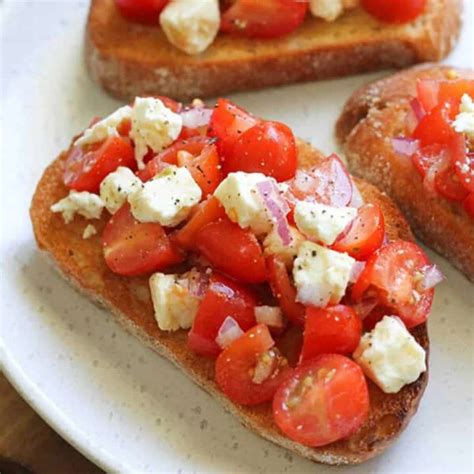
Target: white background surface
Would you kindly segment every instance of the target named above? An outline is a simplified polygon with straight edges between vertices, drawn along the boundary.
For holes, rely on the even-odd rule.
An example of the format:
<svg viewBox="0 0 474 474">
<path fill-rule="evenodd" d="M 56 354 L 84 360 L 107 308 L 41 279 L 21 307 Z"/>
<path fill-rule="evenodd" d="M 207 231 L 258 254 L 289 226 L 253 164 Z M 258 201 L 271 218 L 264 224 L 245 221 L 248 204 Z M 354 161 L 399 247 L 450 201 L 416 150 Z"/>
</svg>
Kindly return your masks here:
<svg viewBox="0 0 474 474">
<path fill-rule="evenodd" d="M 6 374 L 29 402 L 53 427 L 91 459 L 104 468 L 117 471 L 191 473 L 245 472 L 292 473 L 317 472 L 346 473 L 350 468 L 331 468 L 312 464 L 251 434 L 169 363 L 146 349 L 124 332 L 105 314 L 76 293 L 54 273 L 36 251 L 28 215 L 29 203 L 36 183 L 45 167 L 93 115 L 106 115 L 119 105 L 88 80 L 82 61 L 82 38 L 88 2 L 33 2 L 7 1 L 2 4 L 2 109 L 3 135 L 1 163 L 1 298 L 0 354 Z M 431 252 L 434 261 L 440 265 L 449 279 L 438 290 L 430 323 L 432 345 L 430 382 L 418 413 L 397 444 L 384 455 L 350 471 L 357 473 L 432 472 L 473 472 L 473 342 L 474 286 L 442 259 Z M 235 99 L 254 113 L 288 123 L 300 137 L 307 139 L 328 153 L 336 149 L 331 132 L 341 106 L 354 88 L 379 74 L 237 95 Z M 474 67 L 474 3 L 468 0 L 465 13 L 466 23 L 461 42 L 448 61 L 455 65 Z"/>
</svg>

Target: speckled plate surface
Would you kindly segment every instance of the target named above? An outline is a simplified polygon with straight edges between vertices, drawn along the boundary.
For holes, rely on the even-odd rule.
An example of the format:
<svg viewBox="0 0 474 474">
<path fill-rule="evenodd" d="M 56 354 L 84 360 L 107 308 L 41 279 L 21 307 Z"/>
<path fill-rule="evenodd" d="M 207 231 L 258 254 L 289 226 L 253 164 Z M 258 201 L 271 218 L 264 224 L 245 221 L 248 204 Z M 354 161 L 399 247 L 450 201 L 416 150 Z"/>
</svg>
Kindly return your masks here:
<svg viewBox="0 0 474 474">
<path fill-rule="evenodd" d="M 89 81 L 81 60 L 81 40 L 88 2 L 7 1 L 2 3 L 2 96 L 3 130 L 1 177 L 1 305 L 0 352 L 3 369 L 15 386 L 48 423 L 93 461 L 108 471 L 137 472 L 270 473 L 337 472 L 349 470 L 317 466 L 255 436 L 242 427 L 215 402 L 169 363 L 143 347 L 103 313 L 63 282 L 36 251 L 28 215 L 29 202 L 35 185 L 45 167 L 94 114 L 105 115 L 119 105 Z M 473 342 L 474 286 L 442 259 L 430 253 L 449 278 L 437 292 L 430 327 L 432 342 L 431 379 L 419 412 L 397 444 L 384 455 L 362 466 L 350 469 L 354 473 L 437 472 L 472 472 L 473 369 Z M 291 125 L 296 134 L 328 152 L 335 150 L 332 128 L 343 103 L 355 87 L 378 76 L 372 75 L 239 95 L 236 100 L 257 114 L 281 120 Z M 461 43 L 449 60 L 453 64 L 473 67 L 474 3 L 466 2 L 468 22 Z"/>
</svg>

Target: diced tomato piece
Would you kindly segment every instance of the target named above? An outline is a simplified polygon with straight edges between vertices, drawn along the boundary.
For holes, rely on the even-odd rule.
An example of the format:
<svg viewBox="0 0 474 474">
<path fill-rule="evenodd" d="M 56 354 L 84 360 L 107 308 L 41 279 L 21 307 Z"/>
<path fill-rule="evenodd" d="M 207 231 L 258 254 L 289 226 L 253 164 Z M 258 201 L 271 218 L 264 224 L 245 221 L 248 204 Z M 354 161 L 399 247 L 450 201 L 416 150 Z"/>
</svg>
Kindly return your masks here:
<svg viewBox="0 0 474 474">
<path fill-rule="evenodd" d="M 220 354 L 216 362 L 216 382 L 224 394 L 236 403 L 244 405 L 256 405 L 271 400 L 278 387 L 289 369 L 287 361 L 282 357 L 274 346 L 273 340 L 267 326 L 260 324 L 251 329 L 235 341 Z"/>
<path fill-rule="evenodd" d="M 464 209 L 466 210 L 467 214 L 471 216 L 474 220 L 474 193 L 470 193 L 466 198 L 463 203 Z"/>
<path fill-rule="evenodd" d="M 177 113 L 181 112 L 183 108 L 183 104 L 174 100 L 169 97 L 165 96 L 157 95 L 158 96 L 153 96 L 153 97 L 162 101 L 165 106 L 166 107 L 176 113 Z M 169 0 L 165 0 L 166 2 Z"/>
<path fill-rule="evenodd" d="M 217 187 L 222 180 L 222 172 L 216 146 L 213 144 L 207 144 L 202 150 L 200 154 L 195 156 L 185 151 L 178 152 L 177 157 L 178 165 L 186 167 L 189 171 L 194 179 L 201 189 L 204 197 L 206 197 L 214 192 Z"/>
<path fill-rule="evenodd" d="M 217 103 L 212 114 L 208 134 L 209 136 L 218 139 L 216 144 L 218 149 L 219 155 L 223 161 L 231 153 L 234 145 L 240 135 L 253 126 L 257 124 L 260 120 L 255 117 L 251 114 L 236 105 L 229 100 L 220 98 Z"/>
<path fill-rule="evenodd" d="M 157 155 L 150 161 L 147 164 L 145 168 L 137 173 L 137 176 L 143 181 L 147 181 L 153 178 L 167 166 L 170 165 L 178 165 L 178 153 L 184 151 L 195 157 L 199 156 L 207 145 L 211 145 L 212 141 L 209 137 L 197 136 L 186 140 L 178 141 Z"/>
<path fill-rule="evenodd" d="M 320 161 L 313 168 L 306 170 L 298 170 L 294 179 L 289 182 L 290 193 L 293 195 L 294 199 L 300 200 L 317 201 L 323 204 L 339 207 L 347 206 L 350 202 L 352 197 L 352 183 L 348 172 L 345 166 L 337 155 L 333 154 L 328 157 Z"/>
<path fill-rule="evenodd" d="M 302 444 L 313 447 L 322 446 L 347 437 L 357 432 L 367 419 L 369 411 L 369 396 L 367 384 L 361 368 L 349 358 L 338 354 L 323 354 L 301 365 L 285 378 L 275 394 L 273 402 L 273 413 L 275 422 L 285 435 L 291 439 Z"/>
<path fill-rule="evenodd" d="M 208 199 L 199 204 L 187 223 L 172 236 L 172 240 L 183 249 L 190 250 L 195 250 L 196 237 L 199 231 L 208 224 L 226 216 L 224 208 L 215 197 L 209 195 Z"/>
<path fill-rule="evenodd" d="M 337 239 L 332 248 L 340 252 L 345 252 L 358 260 L 365 260 L 382 245 L 385 235 L 385 227 L 383 213 L 380 207 L 376 204 L 367 204 L 358 209 L 358 214 L 348 229 Z"/>
<path fill-rule="evenodd" d="M 463 134 L 456 134 L 453 140 L 450 142 L 449 147 L 455 172 L 460 182 L 469 193 L 474 193 L 474 153 L 468 153 L 468 151 L 465 138 Z"/>
<path fill-rule="evenodd" d="M 435 143 L 418 149 L 412 156 L 412 161 L 415 167 L 420 174 L 424 177 L 428 171 L 437 161 L 441 160 L 446 153 L 447 149 L 445 145 L 437 144 Z"/>
<path fill-rule="evenodd" d="M 308 2 L 297 0 L 237 0 L 222 14 L 221 27 L 221 31 L 235 35 L 256 38 L 268 39 L 286 35 L 297 29 L 303 23 L 308 7 Z"/>
<path fill-rule="evenodd" d="M 439 87 L 440 81 L 432 79 L 417 80 L 417 93 L 418 99 L 423 109 L 426 113 L 430 112 L 434 107 L 438 105 Z"/>
<path fill-rule="evenodd" d="M 446 102 L 436 106 L 427 114 L 421 119 L 414 132 L 413 137 L 419 140 L 422 147 L 434 144 L 447 144 L 453 139 L 455 132 L 452 126 L 452 119 L 454 119 L 453 112 L 455 109 L 455 105 L 451 102 Z"/>
<path fill-rule="evenodd" d="M 200 305 L 191 329 L 188 335 L 188 345 L 192 350 L 201 355 L 213 357 L 219 354 L 221 350 L 215 340 L 222 324 L 228 315 L 232 317 L 239 325 L 242 330 L 246 331 L 256 324 L 254 311 L 255 311 L 256 300 L 252 293 L 243 286 L 224 277 L 218 274 L 214 274 L 211 278 L 209 286 Z"/>
<path fill-rule="evenodd" d="M 133 216 L 127 202 L 116 214 L 111 217 L 103 232 L 102 239 L 105 260 L 109 268 L 115 273 L 127 276 L 134 276 L 163 270 L 170 266 L 181 262 L 184 258 L 177 248 L 172 244 L 161 225 L 157 223 L 140 223 Z"/>
<path fill-rule="evenodd" d="M 276 256 L 271 256 L 266 258 L 266 263 L 268 278 L 273 294 L 277 300 L 285 316 L 293 323 L 302 326 L 305 324 L 305 307 L 301 304 L 296 302 L 296 291 L 289 278 L 285 263 Z"/>
<path fill-rule="evenodd" d="M 159 15 L 169 0 L 115 0 L 116 5 L 121 15 L 126 19 L 130 21 L 135 22 L 153 25 L 158 25 Z"/>
<path fill-rule="evenodd" d="M 369 289 L 376 289 L 382 304 L 389 308 L 400 317 L 408 328 L 416 326 L 426 321 L 430 311 L 434 290 L 422 291 L 418 286 L 423 277 L 423 270 L 429 265 L 429 261 L 425 253 L 415 243 L 403 241 L 397 241 L 386 244 L 369 258 L 363 271 L 352 289 L 352 297 L 354 301 L 360 301 Z"/>
<path fill-rule="evenodd" d="M 404 23 L 412 21 L 422 14 L 425 8 L 426 0 L 361 0 L 362 7 L 369 13 L 381 21 L 388 23 Z"/>
<path fill-rule="evenodd" d="M 293 178 L 296 172 L 297 164 L 297 153 L 294 135 L 289 127 L 279 122 L 264 121 L 255 125 L 242 134 L 235 143 L 231 152 L 226 155 L 223 163 L 224 173 L 239 171 L 250 172 L 260 172 L 268 176 L 274 177 L 278 181 L 284 181 Z"/>
<path fill-rule="evenodd" d="M 337 305 L 324 309 L 309 307 L 306 310 L 306 320 L 304 334 L 304 339 L 300 362 L 305 362 L 321 354 L 334 353 L 346 355 L 350 355 L 356 349 L 361 337 L 362 329 L 362 323 L 353 309 L 348 306 L 342 305 Z"/>
<path fill-rule="evenodd" d="M 455 201 L 462 201 L 468 196 L 469 192 L 463 185 L 460 180 L 453 167 L 451 167 L 441 170 L 436 174 L 435 181 L 435 188 L 438 193 L 448 199 Z"/>
<path fill-rule="evenodd" d="M 266 278 L 265 262 L 260 244 L 255 236 L 251 231 L 242 229 L 226 217 L 208 224 L 200 230 L 196 236 L 196 247 L 203 256 L 211 263 L 213 267 L 233 278 L 246 283 L 262 283 Z"/>
<path fill-rule="evenodd" d="M 458 105 L 455 109 L 456 115 L 459 110 L 459 105 L 464 94 L 468 94 L 469 96 L 474 97 L 474 80 L 464 79 L 457 79 L 453 80 L 440 81 L 439 85 L 439 90 L 438 99 L 439 103 L 444 103 L 449 101 L 454 103 Z"/>
<path fill-rule="evenodd" d="M 108 174 L 114 171 L 120 166 L 128 167 L 134 169 L 136 164 L 133 147 L 128 139 L 120 137 L 109 137 L 105 141 L 83 148 L 75 146 L 71 148 L 65 162 L 65 166 L 63 176 L 64 184 L 69 188 L 80 191 L 98 192 L 102 181 Z"/>
</svg>

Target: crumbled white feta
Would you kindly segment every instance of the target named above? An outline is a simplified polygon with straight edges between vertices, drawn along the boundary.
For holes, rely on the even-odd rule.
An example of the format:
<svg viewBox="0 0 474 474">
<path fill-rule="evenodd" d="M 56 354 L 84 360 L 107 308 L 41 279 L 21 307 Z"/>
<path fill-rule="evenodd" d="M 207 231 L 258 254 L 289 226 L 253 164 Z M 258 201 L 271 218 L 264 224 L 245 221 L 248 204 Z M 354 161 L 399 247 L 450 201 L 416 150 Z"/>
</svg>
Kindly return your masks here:
<svg viewBox="0 0 474 474">
<path fill-rule="evenodd" d="M 141 187 L 142 183 L 140 179 L 128 168 L 124 167 L 118 167 L 117 170 L 107 175 L 100 185 L 100 196 L 104 203 L 106 208 L 111 214 L 115 214 L 123 205 L 127 201 L 127 197 Z"/>
<path fill-rule="evenodd" d="M 131 118 L 132 108 L 128 105 L 120 108 L 110 115 L 106 117 L 84 131 L 83 135 L 75 141 L 75 146 L 83 146 L 102 141 L 111 136 L 118 136 L 117 127 L 123 120 Z"/>
<path fill-rule="evenodd" d="M 135 148 L 135 157 L 141 170 L 144 166 L 143 159 L 148 152 L 149 147 L 154 153 L 159 153 L 177 139 L 182 129 L 182 120 L 181 115 L 175 113 L 164 105 L 164 103 L 159 99 L 149 97 L 145 98 L 137 97 L 134 103 L 131 116 L 132 127 L 129 136 L 133 140 Z"/>
<path fill-rule="evenodd" d="M 468 94 L 464 94 L 461 99 L 460 112 L 453 123 L 454 128 L 456 132 L 465 134 L 469 141 L 474 142 L 474 101 Z"/>
<path fill-rule="evenodd" d="M 162 28 L 170 43 L 180 50 L 191 55 L 199 54 L 208 48 L 217 35 L 220 25 L 220 9 L 218 0 L 171 0 L 161 13 L 159 21 Z"/>
<path fill-rule="evenodd" d="M 310 0 L 310 10 L 312 14 L 316 17 L 324 19 L 326 21 L 331 22 L 335 20 L 344 13 L 345 10 L 353 8 L 359 4 L 359 0 Z"/>
<path fill-rule="evenodd" d="M 318 307 L 325 307 L 329 304 L 337 304 L 344 295 L 350 279 L 351 271 L 355 262 L 353 258 L 344 253 L 336 252 L 306 240 L 300 247 L 297 258 L 294 262 L 293 273 L 294 280 L 297 291 L 297 301 L 306 305 L 310 305 Z"/>
<path fill-rule="evenodd" d="M 256 185 L 261 182 L 270 179 L 262 173 L 248 173 L 240 172 L 230 173 L 219 185 L 214 193 L 215 196 L 223 206 L 230 220 L 236 223 L 242 228 L 250 228 L 255 234 L 260 235 L 271 231 L 273 225 L 270 217 L 267 213 L 267 209 L 259 192 Z"/>
<path fill-rule="evenodd" d="M 131 210 L 134 217 L 141 222 L 157 222 L 164 226 L 175 226 L 187 218 L 193 206 L 199 203 L 202 195 L 202 191 L 186 168 L 174 166 L 168 167 L 159 174 L 153 179 L 145 183 L 136 191 L 128 196 L 128 200 L 131 206 Z"/>
<path fill-rule="evenodd" d="M 287 267 L 291 267 L 301 245 L 305 240 L 304 236 L 294 227 L 290 226 L 291 241 L 289 245 L 284 245 L 276 228 L 273 229 L 265 238 L 263 242 L 264 251 L 265 255 L 276 255 L 284 262 Z"/>
<path fill-rule="evenodd" d="M 96 229 L 92 224 L 88 224 L 85 228 L 83 232 L 83 239 L 88 239 L 94 235 L 98 234 Z"/>
<path fill-rule="evenodd" d="M 87 219 L 98 219 L 100 216 L 104 207 L 104 203 L 98 195 L 84 191 L 82 192 L 70 191 L 69 195 L 51 206 L 51 211 L 55 213 L 62 213 L 65 224 L 69 223 L 73 220 L 76 213 L 81 215 Z"/>
<path fill-rule="evenodd" d="M 155 273 L 151 277 L 149 282 L 156 320 L 160 329 L 166 331 L 175 331 L 181 329 L 187 329 L 191 328 L 193 322 L 199 306 L 200 300 L 198 297 L 190 293 L 189 280 L 186 274 L 182 275 L 168 275 L 161 273 Z"/>
<path fill-rule="evenodd" d="M 377 323 L 374 329 L 362 337 L 353 357 L 363 370 L 366 375 L 386 393 L 397 393 L 404 385 L 414 382 L 426 369 L 426 355 L 424 350 L 406 328 L 399 318 L 391 316 L 385 316 L 381 321 Z"/>
<path fill-rule="evenodd" d="M 309 238 L 323 243 L 327 245 L 332 245 L 337 238 L 357 215 L 357 210 L 354 208 L 346 207 L 338 208 L 325 205 L 315 202 L 311 202 L 299 201 L 295 208 L 294 216 L 296 224 L 299 230 Z"/>
</svg>

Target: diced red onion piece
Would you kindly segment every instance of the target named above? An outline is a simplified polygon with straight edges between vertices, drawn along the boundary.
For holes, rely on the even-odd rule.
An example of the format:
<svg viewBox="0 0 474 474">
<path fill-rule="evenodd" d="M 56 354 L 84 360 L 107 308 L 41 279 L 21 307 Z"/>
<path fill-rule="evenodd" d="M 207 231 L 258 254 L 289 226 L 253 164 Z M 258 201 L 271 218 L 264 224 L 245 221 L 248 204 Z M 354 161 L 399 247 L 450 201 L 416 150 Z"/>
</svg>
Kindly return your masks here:
<svg viewBox="0 0 474 474">
<path fill-rule="evenodd" d="M 349 278 L 349 282 L 351 283 L 355 283 L 358 279 L 365 267 L 365 262 L 361 262 L 357 261 L 353 264 Z"/>
<path fill-rule="evenodd" d="M 217 336 L 215 340 L 218 345 L 223 349 L 224 349 L 237 339 L 241 337 L 244 333 L 238 324 L 231 316 L 227 316 L 220 328 Z"/>
<path fill-rule="evenodd" d="M 352 196 L 351 200 L 349 204 L 349 207 L 358 208 L 362 207 L 364 205 L 364 201 L 362 196 L 355 182 L 352 179 Z"/>
<path fill-rule="evenodd" d="M 255 316 L 257 323 L 265 324 L 272 328 L 282 328 L 284 325 L 282 310 L 278 307 L 264 306 L 255 306 Z"/>
<path fill-rule="evenodd" d="M 405 156 L 410 157 L 419 149 L 419 141 L 415 139 L 411 138 L 403 137 L 395 137 L 391 139 L 392 145 L 394 150 L 397 154 Z"/>
<path fill-rule="evenodd" d="M 421 290 L 426 291 L 433 288 L 444 280 L 444 276 L 437 266 L 433 264 L 427 267 L 423 271 L 423 279 L 421 282 Z"/>
<path fill-rule="evenodd" d="M 262 198 L 266 207 L 268 210 L 276 226 L 277 231 L 282 241 L 283 245 L 290 245 L 292 241 L 291 232 L 286 216 L 289 211 L 289 208 L 287 204 L 281 196 L 275 181 L 270 179 L 257 183 L 256 187 Z"/>
<path fill-rule="evenodd" d="M 209 278 L 207 274 L 203 272 L 196 269 L 194 269 L 189 272 L 188 276 L 189 282 L 189 290 L 190 294 L 196 297 L 201 298 L 203 297 L 206 291 L 209 284 Z"/>
<path fill-rule="evenodd" d="M 181 115 L 184 127 L 195 128 L 201 127 L 209 124 L 213 110 L 213 109 L 206 107 L 197 107 L 193 108 L 189 108 L 182 111 L 180 115 Z"/>
<path fill-rule="evenodd" d="M 410 102 L 410 105 L 413 112 L 418 122 L 425 116 L 425 113 L 422 106 L 420 102 L 417 98 L 413 98 Z"/>
<path fill-rule="evenodd" d="M 367 298 L 353 304 L 352 307 L 357 314 L 362 320 L 366 318 L 379 303 L 378 298 Z"/>
</svg>

